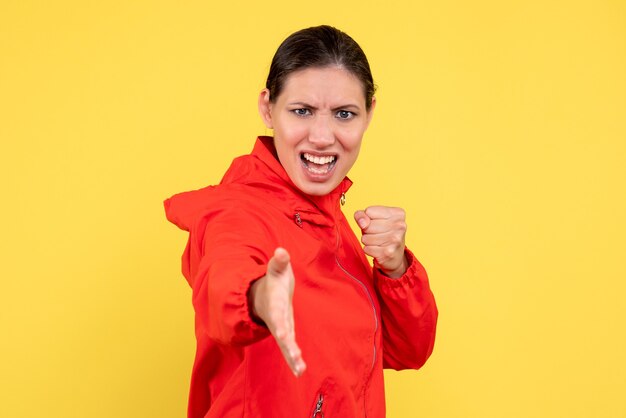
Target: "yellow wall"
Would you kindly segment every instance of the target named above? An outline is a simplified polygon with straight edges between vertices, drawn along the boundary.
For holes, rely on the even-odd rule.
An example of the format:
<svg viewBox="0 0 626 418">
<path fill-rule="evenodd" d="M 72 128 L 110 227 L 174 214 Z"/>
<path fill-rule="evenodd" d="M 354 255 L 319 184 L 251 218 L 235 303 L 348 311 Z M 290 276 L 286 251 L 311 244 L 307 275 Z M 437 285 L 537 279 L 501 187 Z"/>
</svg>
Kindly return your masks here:
<svg viewBox="0 0 626 418">
<path fill-rule="evenodd" d="M 0 159 L 2 239 L 0 243 L 0 417 L 183 417 L 194 345 L 190 293 L 178 267 L 186 236 L 165 221 L 161 201 L 173 193 L 217 182 L 233 156 L 250 151 L 254 137 L 266 132 L 256 113 L 256 99 L 275 48 L 286 35 L 302 27 L 326 22 L 344 29 L 360 42 L 369 57 L 380 89 L 375 117 L 352 175 L 355 185 L 348 197 L 348 212 L 372 204 L 402 205 L 409 213 L 409 243 L 428 268 L 441 311 L 436 351 L 422 372 L 387 373 L 388 417 L 445 417 L 626 417 L 626 266 L 626 4 L 622 1 L 385 1 L 251 2 L 243 7 L 235 2 L 97 1 L 4 1 L 0 5 Z"/>
</svg>

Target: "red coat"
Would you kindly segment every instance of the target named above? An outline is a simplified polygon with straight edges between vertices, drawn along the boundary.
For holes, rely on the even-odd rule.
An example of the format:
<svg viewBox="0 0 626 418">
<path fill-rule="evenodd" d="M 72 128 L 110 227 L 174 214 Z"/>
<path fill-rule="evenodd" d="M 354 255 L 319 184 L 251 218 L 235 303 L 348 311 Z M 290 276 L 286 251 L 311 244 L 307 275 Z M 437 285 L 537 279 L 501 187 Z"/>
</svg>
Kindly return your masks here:
<svg viewBox="0 0 626 418">
<path fill-rule="evenodd" d="M 409 250 L 405 251 L 411 265 L 405 275 L 398 279 L 391 279 L 372 269 L 358 241 L 340 209 L 340 197 L 352 184 L 347 178 L 327 196 L 306 196 L 295 187 L 276 158 L 271 137 L 258 138 L 252 154 L 235 159 L 219 185 L 176 195 L 164 202 L 169 220 L 191 234 L 182 259 L 184 275 L 193 289 L 197 350 L 192 376 L 188 414 L 190 418 L 213 417 L 285 418 L 323 416 L 314 410 L 320 409 L 325 417 L 385 417 L 383 368 L 404 369 L 421 367 L 432 352 L 437 318 L 437 310 L 425 270 Z M 250 320 L 246 294 L 251 282 L 265 274 L 267 263 L 279 245 L 289 252 L 296 282 L 293 300 L 296 339 L 308 368 L 298 379 L 291 373 L 276 343 L 266 328 Z"/>
</svg>

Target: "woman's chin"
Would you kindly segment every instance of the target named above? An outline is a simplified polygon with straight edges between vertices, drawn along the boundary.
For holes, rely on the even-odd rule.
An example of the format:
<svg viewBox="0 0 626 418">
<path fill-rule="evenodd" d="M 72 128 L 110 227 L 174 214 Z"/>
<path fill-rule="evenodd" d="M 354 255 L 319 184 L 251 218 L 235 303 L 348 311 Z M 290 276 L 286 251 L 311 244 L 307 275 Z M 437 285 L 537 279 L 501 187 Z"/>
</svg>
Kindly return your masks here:
<svg viewBox="0 0 626 418">
<path fill-rule="evenodd" d="M 321 196 L 326 195 L 330 193 L 339 185 L 340 181 L 337 181 L 332 177 L 324 181 L 313 181 L 305 179 L 299 179 L 295 183 L 298 188 L 304 193 L 308 195 L 315 196 Z"/>
</svg>

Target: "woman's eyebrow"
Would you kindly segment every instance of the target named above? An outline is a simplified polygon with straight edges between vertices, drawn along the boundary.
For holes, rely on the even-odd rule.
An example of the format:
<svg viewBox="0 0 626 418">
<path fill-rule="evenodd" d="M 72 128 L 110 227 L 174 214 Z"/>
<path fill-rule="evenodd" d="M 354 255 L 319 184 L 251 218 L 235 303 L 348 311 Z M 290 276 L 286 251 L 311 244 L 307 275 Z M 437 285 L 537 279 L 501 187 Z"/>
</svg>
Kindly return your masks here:
<svg viewBox="0 0 626 418">
<path fill-rule="evenodd" d="M 361 109 L 360 106 L 359 106 L 355 104 L 346 104 L 338 107 L 336 107 L 332 110 L 344 110 L 342 109 L 349 110 L 359 110 Z"/>
<path fill-rule="evenodd" d="M 289 106 L 299 106 L 316 110 L 318 108 L 305 102 L 292 102 L 287 104 Z"/>
<path fill-rule="evenodd" d="M 332 108 L 333 111 L 345 109 L 348 110 L 358 110 L 362 109 L 356 104 L 348 103 L 343 105 L 342 105 Z M 305 102 L 292 102 L 287 104 L 289 106 L 300 106 L 304 108 L 308 108 L 310 109 L 317 110 L 318 108 Z"/>
</svg>

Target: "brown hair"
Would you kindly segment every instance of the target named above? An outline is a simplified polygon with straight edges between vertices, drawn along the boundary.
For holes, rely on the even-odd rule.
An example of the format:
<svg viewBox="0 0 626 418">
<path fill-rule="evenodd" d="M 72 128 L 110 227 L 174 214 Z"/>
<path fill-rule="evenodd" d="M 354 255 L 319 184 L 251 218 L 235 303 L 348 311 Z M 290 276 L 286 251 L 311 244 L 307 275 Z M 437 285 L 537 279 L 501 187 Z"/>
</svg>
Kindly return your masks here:
<svg viewBox="0 0 626 418">
<path fill-rule="evenodd" d="M 309 68 L 320 68 L 335 65 L 348 71 L 360 80 L 363 86 L 367 111 L 371 108 L 372 99 L 376 89 L 367 58 L 360 46 L 347 34 L 331 26 L 323 25 L 303 29 L 292 34 L 283 41 L 277 50 L 273 58 L 266 83 L 266 87 L 270 93 L 270 102 L 274 102 L 282 91 L 286 78 L 293 72 Z"/>
</svg>

